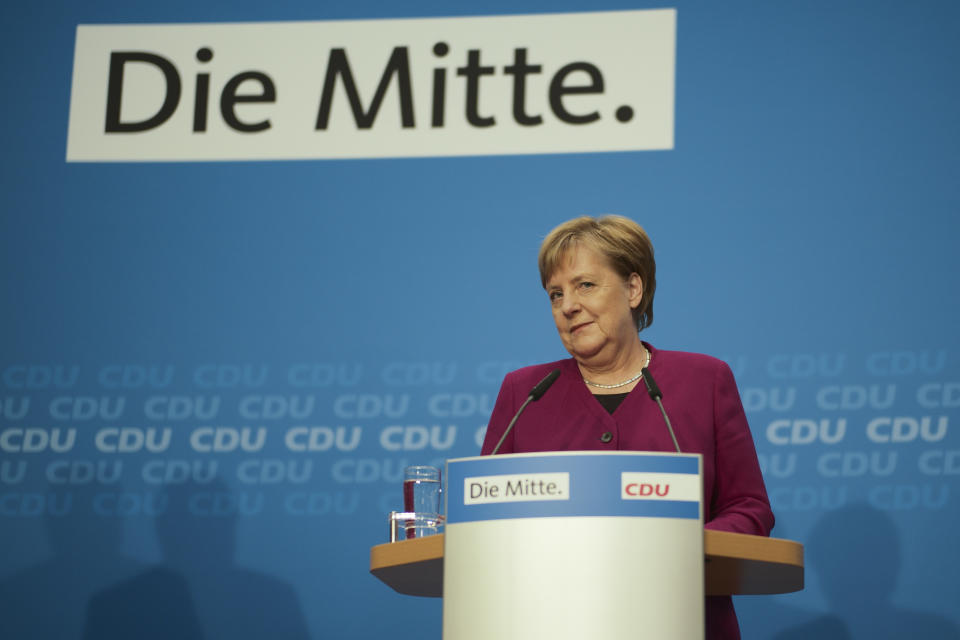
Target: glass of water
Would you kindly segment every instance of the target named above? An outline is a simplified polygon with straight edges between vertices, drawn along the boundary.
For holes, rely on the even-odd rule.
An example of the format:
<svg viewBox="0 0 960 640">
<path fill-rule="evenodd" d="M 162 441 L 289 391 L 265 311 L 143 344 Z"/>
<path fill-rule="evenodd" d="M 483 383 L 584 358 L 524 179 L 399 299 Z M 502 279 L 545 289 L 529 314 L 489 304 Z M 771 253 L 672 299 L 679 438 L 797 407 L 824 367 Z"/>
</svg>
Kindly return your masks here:
<svg viewBox="0 0 960 640">
<path fill-rule="evenodd" d="M 441 479 L 440 470 L 434 466 L 408 466 L 404 472 L 403 494 L 404 498 L 404 511 L 419 516 L 405 522 L 406 538 L 414 538 L 437 533 L 437 524 L 441 520 Z"/>
</svg>

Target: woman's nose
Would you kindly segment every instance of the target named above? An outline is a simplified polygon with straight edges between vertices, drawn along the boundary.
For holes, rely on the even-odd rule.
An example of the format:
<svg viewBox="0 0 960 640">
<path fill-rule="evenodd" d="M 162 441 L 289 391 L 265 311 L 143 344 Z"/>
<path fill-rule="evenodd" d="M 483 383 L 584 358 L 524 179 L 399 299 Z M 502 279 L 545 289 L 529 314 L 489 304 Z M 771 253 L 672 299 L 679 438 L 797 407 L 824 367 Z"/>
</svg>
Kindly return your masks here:
<svg viewBox="0 0 960 640">
<path fill-rule="evenodd" d="M 573 294 L 563 296 L 561 309 L 564 314 L 569 316 L 579 310 L 580 306 L 578 298 Z"/>
</svg>

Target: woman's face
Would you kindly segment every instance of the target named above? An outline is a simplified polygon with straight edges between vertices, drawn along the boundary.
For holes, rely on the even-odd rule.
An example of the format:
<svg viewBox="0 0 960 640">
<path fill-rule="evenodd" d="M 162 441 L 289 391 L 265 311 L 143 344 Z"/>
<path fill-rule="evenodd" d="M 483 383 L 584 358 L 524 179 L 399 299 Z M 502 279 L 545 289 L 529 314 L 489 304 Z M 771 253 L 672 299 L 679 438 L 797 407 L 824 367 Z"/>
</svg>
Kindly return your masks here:
<svg viewBox="0 0 960 640">
<path fill-rule="evenodd" d="M 547 281 L 546 287 L 551 303 L 553 316 L 561 339 L 568 352 L 580 362 L 611 360 L 638 335 L 631 311 L 640 304 L 643 288 L 639 275 L 633 273 L 626 281 L 611 268 L 604 256 L 582 243 L 571 249 L 563 258 L 556 270 Z"/>
</svg>

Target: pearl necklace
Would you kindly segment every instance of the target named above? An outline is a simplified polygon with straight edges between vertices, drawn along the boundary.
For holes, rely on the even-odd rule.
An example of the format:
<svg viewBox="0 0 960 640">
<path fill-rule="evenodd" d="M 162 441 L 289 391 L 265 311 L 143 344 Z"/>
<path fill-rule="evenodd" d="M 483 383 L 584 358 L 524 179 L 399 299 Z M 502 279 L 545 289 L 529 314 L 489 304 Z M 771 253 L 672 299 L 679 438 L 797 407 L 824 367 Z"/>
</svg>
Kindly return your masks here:
<svg viewBox="0 0 960 640">
<path fill-rule="evenodd" d="M 582 377 L 583 380 L 587 385 L 599 388 L 608 389 L 612 389 L 622 387 L 632 383 L 641 378 L 643 374 L 641 369 L 641 372 L 630 378 L 622 382 L 614 384 L 604 384 L 593 382 Z M 645 363 L 643 367 L 644 369 L 649 366 L 651 359 L 651 353 L 645 347 L 646 357 Z"/>
</svg>

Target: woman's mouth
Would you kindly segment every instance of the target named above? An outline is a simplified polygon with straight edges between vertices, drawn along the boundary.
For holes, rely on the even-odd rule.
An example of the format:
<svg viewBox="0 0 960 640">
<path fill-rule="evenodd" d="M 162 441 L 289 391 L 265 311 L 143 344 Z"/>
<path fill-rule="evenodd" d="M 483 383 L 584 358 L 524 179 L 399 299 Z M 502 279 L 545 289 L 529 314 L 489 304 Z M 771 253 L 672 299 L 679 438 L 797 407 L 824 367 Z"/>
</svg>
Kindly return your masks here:
<svg viewBox="0 0 960 640">
<path fill-rule="evenodd" d="M 570 329 L 570 333 L 573 334 L 578 332 L 582 329 L 592 323 L 590 322 L 584 322 L 586 323 L 582 323 L 575 325 Z"/>
</svg>

